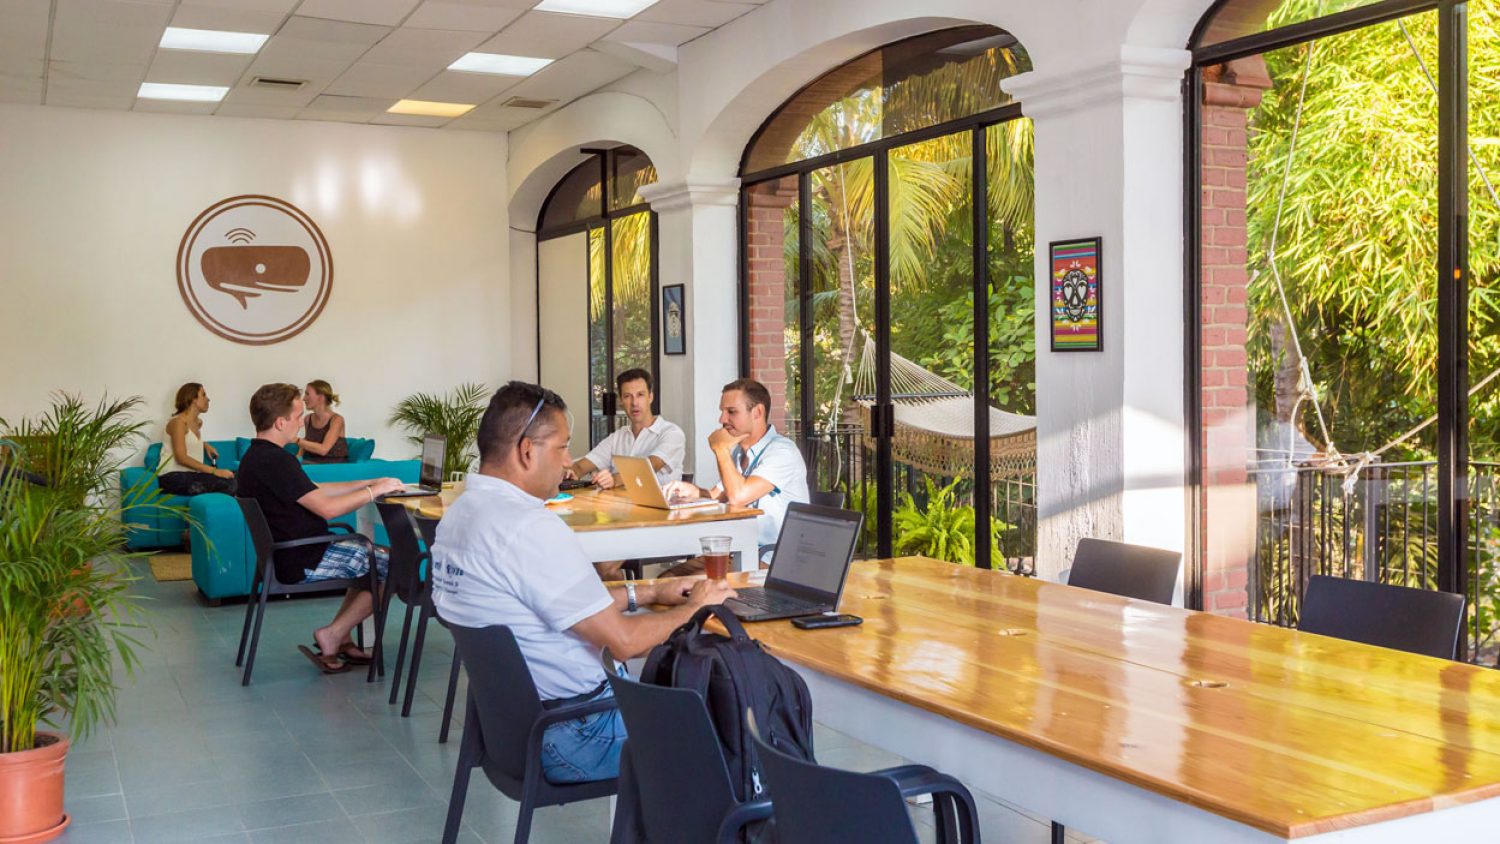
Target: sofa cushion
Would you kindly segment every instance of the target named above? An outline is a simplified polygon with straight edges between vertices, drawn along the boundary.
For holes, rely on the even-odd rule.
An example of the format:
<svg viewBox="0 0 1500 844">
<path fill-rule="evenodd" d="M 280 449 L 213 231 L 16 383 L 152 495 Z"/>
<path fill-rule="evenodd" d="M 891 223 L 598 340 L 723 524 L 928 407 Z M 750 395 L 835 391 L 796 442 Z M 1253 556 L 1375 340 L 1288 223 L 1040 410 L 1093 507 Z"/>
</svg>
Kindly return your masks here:
<svg viewBox="0 0 1500 844">
<path fill-rule="evenodd" d="M 370 438 L 346 438 L 349 462 L 364 462 L 372 459 L 375 448 L 375 441 Z"/>
<path fill-rule="evenodd" d="M 142 464 L 141 465 L 153 471 L 160 465 L 160 457 L 163 444 L 159 442 L 151 444 L 146 448 Z"/>
</svg>

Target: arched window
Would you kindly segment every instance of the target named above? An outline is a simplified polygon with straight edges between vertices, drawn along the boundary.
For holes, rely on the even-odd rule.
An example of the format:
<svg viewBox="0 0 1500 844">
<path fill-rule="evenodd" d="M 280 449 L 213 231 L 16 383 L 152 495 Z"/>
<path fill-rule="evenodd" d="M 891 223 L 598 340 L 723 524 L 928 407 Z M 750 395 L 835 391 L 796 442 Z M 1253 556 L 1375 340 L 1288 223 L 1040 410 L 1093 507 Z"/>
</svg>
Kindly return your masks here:
<svg viewBox="0 0 1500 844">
<path fill-rule="evenodd" d="M 640 187 L 656 181 L 656 172 L 647 155 L 629 146 L 585 151 L 589 156 L 558 183 L 543 205 L 538 224 L 538 297 L 540 378 L 559 392 L 583 421 L 582 407 L 587 407 L 588 432 L 576 431 L 574 436 L 595 444 L 621 423 L 616 408 L 614 380 L 618 374 L 637 367 L 651 372 L 654 380 L 659 371 L 656 320 L 657 282 L 655 217 L 639 196 Z"/>
<path fill-rule="evenodd" d="M 814 489 L 842 492 L 868 515 L 862 554 L 925 553 L 979 566 L 1029 566 L 1035 535 L 1034 314 L 1031 127 L 1000 87 L 1002 79 L 1030 69 L 1026 53 L 1010 34 L 990 26 L 968 26 L 927 33 L 871 51 L 809 83 L 764 122 L 742 157 L 744 372 L 767 385 L 773 397 L 772 423 L 803 445 Z"/>
<path fill-rule="evenodd" d="M 1193 35 L 1189 101 L 1190 287 L 1194 472 L 1199 481 L 1197 566 L 1190 567 L 1189 599 L 1205 609 L 1294 625 L 1307 575 L 1319 573 L 1466 593 L 1478 608 L 1468 639 L 1471 653 L 1495 660 L 1500 584 L 1495 578 L 1500 520 L 1500 393 L 1489 376 L 1500 372 L 1500 302 L 1494 290 L 1500 271 L 1500 110 L 1496 109 L 1500 63 L 1500 12 L 1494 4 L 1304 0 L 1229 0 L 1215 4 Z"/>
</svg>

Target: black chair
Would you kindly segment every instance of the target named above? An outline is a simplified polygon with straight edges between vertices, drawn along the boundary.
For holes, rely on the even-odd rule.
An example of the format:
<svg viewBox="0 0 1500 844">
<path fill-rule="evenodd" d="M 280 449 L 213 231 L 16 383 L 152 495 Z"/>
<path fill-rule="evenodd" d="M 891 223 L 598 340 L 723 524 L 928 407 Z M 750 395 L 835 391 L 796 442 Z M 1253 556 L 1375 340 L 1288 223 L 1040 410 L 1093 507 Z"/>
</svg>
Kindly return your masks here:
<svg viewBox="0 0 1500 844">
<path fill-rule="evenodd" d="M 520 803 L 515 838 L 517 844 L 528 841 L 534 809 L 614 795 L 618 786 L 615 778 L 576 784 L 554 784 L 547 781 L 541 770 L 542 737 L 548 726 L 616 708 L 613 698 L 548 708 L 540 700 L 529 670 L 511 631 L 505 626 L 468 628 L 452 625 L 455 648 L 464 658 L 470 678 L 465 723 L 443 838 L 444 844 L 456 842 L 472 769 L 479 766 L 497 790 Z"/>
<path fill-rule="evenodd" d="M 653 842 L 685 841 L 735 844 L 744 825 L 771 817 L 771 802 L 765 799 L 741 802 L 736 798 L 717 735 L 702 698 L 692 690 L 646 685 L 617 675 L 608 648 L 601 657 L 629 736 L 622 751 L 619 784 L 620 793 L 611 842 L 624 844 L 642 839 Z"/>
<path fill-rule="evenodd" d="M 456 644 L 452 658 L 440 730 L 439 743 L 447 743 L 455 702 L 461 662 Z M 438 519 L 416 518 L 415 522 L 422 537 L 423 542 L 430 551 L 435 542 Z M 445 628 L 449 626 L 435 613 L 435 606 L 432 617 Z M 428 599 L 431 603 L 430 583 Z M 410 682 L 414 682 L 414 677 Z"/>
<path fill-rule="evenodd" d="M 288 584 L 278 581 L 272 560 L 276 551 L 313 545 L 324 545 L 343 540 L 356 540 L 374 548 L 370 540 L 343 523 L 331 523 L 330 527 L 346 531 L 275 543 L 258 501 L 242 497 L 237 499 L 252 539 L 256 560 L 255 573 L 247 603 L 246 614 L 235 665 L 244 666 L 242 686 L 249 685 L 265 611 L 270 596 L 329 591 L 335 589 L 368 588 L 373 596 L 378 595 L 378 571 L 372 563 L 366 576 Z M 383 623 L 379 602 L 375 601 L 375 642 L 367 682 L 373 682 L 379 665 L 380 633 Z M 247 639 L 249 643 L 248 658 L 246 652 Z"/>
<path fill-rule="evenodd" d="M 1170 604 L 1173 598 L 1182 556 L 1178 552 L 1092 538 L 1083 538 L 1079 542 L 1068 579 L 1068 585 L 1161 604 Z"/>
<path fill-rule="evenodd" d="M 977 844 L 981 841 L 977 810 L 971 792 L 956 779 L 924 765 L 909 765 L 867 773 L 828 768 L 788 756 L 762 740 L 752 714 L 747 711 L 747 726 L 753 738 L 774 808 L 777 843 L 782 844 L 820 844 L 831 841 L 878 841 L 887 844 L 918 844 L 918 836 L 907 810 L 906 797 L 932 794 L 938 841 L 947 844 Z"/>
<path fill-rule="evenodd" d="M 381 617 L 387 619 L 392 595 L 400 598 L 406 607 L 388 704 L 395 704 L 400 689 L 403 667 L 413 623 L 413 612 L 417 612 L 416 638 L 412 644 L 411 661 L 401 712 L 402 717 L 408 717 L 412 706 L 428 621 L 436 615 L 430 593 L 430 577 L 423 575 L 423 564 L 430 566 L 430 542 L 420 543 L 414 522 L 429 521 L 415 518 L 407 507 L 400 503 L 381 501 L 376 504 L 390 542 L 390 559 Z"/>
<path fill-rule="evenodd" d="M 1413 653 L 1449 659 L 1456 658 L 1465 612 L 1464 595 L 1318 575 L 1312 575 L 1303 596 L 1298 630 Z"/>
</svg>

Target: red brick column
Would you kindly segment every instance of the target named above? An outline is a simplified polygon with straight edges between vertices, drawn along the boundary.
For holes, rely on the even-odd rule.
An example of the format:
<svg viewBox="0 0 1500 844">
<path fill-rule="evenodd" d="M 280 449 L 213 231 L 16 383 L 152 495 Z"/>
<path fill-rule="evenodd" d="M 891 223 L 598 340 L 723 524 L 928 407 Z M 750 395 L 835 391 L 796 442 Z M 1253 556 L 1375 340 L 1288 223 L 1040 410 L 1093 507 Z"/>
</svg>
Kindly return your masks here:
<svg viewBox="0 0 1500 844">
<path fill-rule="evenodd" d="M 797 179 L 794 175 L 774 182 L 754 186 L 748 190 L 746 237 L 748 256 L 747 275 L 749 323 L 750 377 L 763 382 L 772 396 L 771 422 L 785 432 L 787 419 L 786 318 L 787 276 L 785 254 L 788 220 L 786 211 L 797 199 Z"/>
<path fill-rule="evenodd" d="M 1257 56 L 1205 70 L 1201 130 L 1202 193 L 1201 212 L 1201 278 L 1202 440 L 1204 473 L 1202 545 L 1204 610 L 1243 618 L 1247 615 L 1250 562 L 1254 551 L 1255 495 L 1246 469 L 1255 445 L 1246 352 L 1248 271 L 1247 266 L 1246 186 L 1247 149 L 1250 114 L 1271 84 L 1263 61 Z"/>
</svg>

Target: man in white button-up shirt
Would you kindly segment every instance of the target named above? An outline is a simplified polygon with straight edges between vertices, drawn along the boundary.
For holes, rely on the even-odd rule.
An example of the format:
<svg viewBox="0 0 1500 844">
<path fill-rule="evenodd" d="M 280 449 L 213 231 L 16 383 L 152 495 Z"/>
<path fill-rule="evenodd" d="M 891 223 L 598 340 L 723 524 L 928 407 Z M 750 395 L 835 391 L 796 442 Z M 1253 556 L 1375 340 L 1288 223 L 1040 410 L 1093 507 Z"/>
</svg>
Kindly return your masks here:
<svg viewBox="0 0 1500 844">
<path fill-rule="evenodd" d="M 592 700 L 611 694 L 597 654 L 606 645 L 619 660 L 637 656 L 659 643 L 703 605 L 717 603 L 735 594 L 725 584 L 701 580 L 641 584 L 609 589 L 600 581 L 572 530 L 544 505 L 555 494 L 569 460 L 569 424 L 561 397 L 536 385 L 512 381 L 495 394 L 483 418 L 478 435 L 481 468 L 467 477 L 465 492 L 447 509 L 439 525 L 432 552 L 433 601 L 444 622 L 474 628 L 504 624 L 513 632 L 540 694 L 546 700 Z M 552 782 L 578 782 L 615 777 L 625 732 L 616 710 L 549 727 L 543 741 L 543 774 Z M 669 605 L 664 612 L 626 615 L 640 604 Z"/>
<path fill-rule="evenodd" d="M 680 479 L 685 459 L 685 434 L 678 426 L 652 413 L 654 394 L 651 374 L 643 369 L 629 369 L 616 378 L 619 405 L 629 420 L 628 426 L 618 429 L 603 440 L 583 458 L 573 463 L 568 470 L 571 477 L 582 477 L 593 471 L 595 484 L 604 490 L 613 487 L 617 481 L 613 459 L 617 455 L 648 458 L 662 485 Z"/>
</svg>

